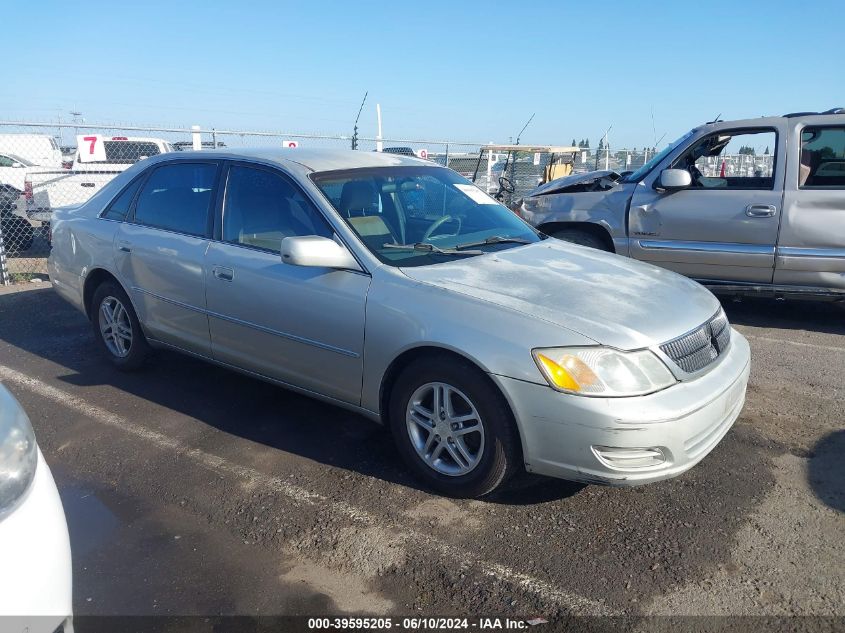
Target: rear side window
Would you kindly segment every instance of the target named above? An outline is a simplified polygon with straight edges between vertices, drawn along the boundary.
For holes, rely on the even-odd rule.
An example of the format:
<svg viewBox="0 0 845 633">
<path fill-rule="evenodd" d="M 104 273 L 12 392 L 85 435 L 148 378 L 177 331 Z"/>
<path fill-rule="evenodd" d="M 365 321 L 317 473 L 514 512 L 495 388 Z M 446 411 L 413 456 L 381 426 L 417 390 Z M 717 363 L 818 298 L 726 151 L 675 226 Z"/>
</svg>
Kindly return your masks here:
<svg viewBox="0 0 845 633">
<path fill-rule="evenodd" d="M 208 229 L 209 210 L 213 195 L 213 187 L 218 166 L 210 163 L 179 163 L 158 167 L 147 180 L 141 189 L 135 209 L 135 222 L 152 227 L 198 236 L 206 236 Z"/>
<path fill-rule="evenodd" d="M 102 217 L 113 220 L 121 221 L 125 220 L 130 208 L 133 199 L 140 186 L 143 179 L 139 178 L 129 185 L 110 205 Z"/>
<path fill-rule="evenodd" d="M 799 169 L 799 188 L 822 188 L 845 189 L 845 127 L 839 127 L 808 127 L 803 130 L 801 137 L 802 142 Z"/>
</svg>

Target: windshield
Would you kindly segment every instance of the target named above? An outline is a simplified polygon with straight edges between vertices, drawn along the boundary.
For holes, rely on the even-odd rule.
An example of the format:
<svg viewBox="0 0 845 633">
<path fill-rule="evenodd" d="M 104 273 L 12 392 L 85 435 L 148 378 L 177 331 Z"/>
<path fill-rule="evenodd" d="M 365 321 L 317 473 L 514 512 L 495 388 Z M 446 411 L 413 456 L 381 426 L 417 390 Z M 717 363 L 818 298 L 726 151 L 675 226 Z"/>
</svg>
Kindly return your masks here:
<svg viewBox="0 0 845 633">
<path fill-rule="evenodd" d="M 647 162 L 637 170 L 622 179 L 622 182 L 637 182 L 645 176 L 670 153 L 678 146 L 692 136 L 695 130 L 691 130 L 656 154 Z"/>
<path fill-rule="evenodd" d="M 340 216 L 357 234 L 365 245 L 380 261 L 393 266 L 418 266 L 475 256 L 483 252 L 512 248 L 541 239 L 537 232 L 513 213 L 452 170 L 438 167 L 410 166 L 374 168 L 312 174 L 311 178 L 334 207 Z"/>
</svg>

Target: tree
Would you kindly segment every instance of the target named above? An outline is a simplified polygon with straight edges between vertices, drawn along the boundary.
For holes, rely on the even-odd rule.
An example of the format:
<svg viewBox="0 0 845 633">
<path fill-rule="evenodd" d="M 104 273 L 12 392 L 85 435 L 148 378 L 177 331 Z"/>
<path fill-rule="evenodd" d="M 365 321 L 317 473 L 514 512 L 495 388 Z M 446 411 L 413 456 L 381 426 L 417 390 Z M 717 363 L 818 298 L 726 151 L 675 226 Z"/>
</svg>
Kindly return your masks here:
<svg viewBox="0 0 845 633">
<path fill-rule="evenodd" d="M 573 137 L 571 144 L 572 147 L 576 146 L 580 147 L 580 145 L 577 145 L 575 140 Z"/>
<path fill-rule="evenodd" d="M 604 149 L 604 139 L 602 138 L 599 143 L 598 150 L 600 151 Z"/>
<path fill-rule="evenodd" d="M 586 140 L 585 138 L 585 143 L 584 147 L 587 148 L 591 147 L 590 146 L 590 142 L 588 138 Z"/>
<path fill-rule="evenodd" d="M 770 150 L 769 146 L 766 146 L 765 150 L 764 155 L 768 155 L 770 154 Z"/>
</svg>

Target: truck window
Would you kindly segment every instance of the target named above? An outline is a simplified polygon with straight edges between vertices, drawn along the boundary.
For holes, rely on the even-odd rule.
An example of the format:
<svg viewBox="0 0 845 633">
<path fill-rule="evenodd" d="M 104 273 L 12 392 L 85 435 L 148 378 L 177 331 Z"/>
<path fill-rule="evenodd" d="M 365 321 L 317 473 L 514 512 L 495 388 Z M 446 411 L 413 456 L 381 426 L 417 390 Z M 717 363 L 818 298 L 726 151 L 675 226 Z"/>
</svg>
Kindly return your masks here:
<svg viewBox="0 0 845 633">
<path fill-rule="evenodd" d="M 801 136 L 801 154 L 799 168 L 799 188 L 822 188 L 845 189 L 845 127 L 839 127 L 808 127 L 803 130 Z"/>
<path fill-rule="evenodd" d="M 754 189 L 771 190 L 774 186 L 774 174 L 777 137 L 776 132 L 770 129 L 746 130 L 725 130 L 707 136 L 697 142 L 674 162 L 672 168 L 689 170 L 694 188 L 711 189 Z"/>
<path fill-rule="evenodd" d="M 124 164 L 133 164 L 146 157 L 157 155 L 160 153 L 158 144 L 154 142 L 132 141 L 112 141 L 106 140 L 104 143 L 106 158 L 106 163 Z"/>
</svg>

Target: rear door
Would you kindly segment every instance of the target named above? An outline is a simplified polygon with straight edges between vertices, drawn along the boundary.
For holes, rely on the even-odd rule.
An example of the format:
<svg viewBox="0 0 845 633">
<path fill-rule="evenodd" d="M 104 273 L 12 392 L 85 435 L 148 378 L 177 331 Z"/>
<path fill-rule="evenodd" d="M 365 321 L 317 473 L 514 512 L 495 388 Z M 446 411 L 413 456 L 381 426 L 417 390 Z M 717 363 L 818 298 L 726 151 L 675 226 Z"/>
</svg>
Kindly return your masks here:
<svg viewBox="0 0 845 633">
<path fill-rule="evenodd" d="M 702 280 L 736 281 L 771 284 L 783 193 L 785 135 L 782 129 L 768 126 L 759 128 L 725 129 L 696 138 L 668 167 L 688 170 L 694 183 L 688 189 L 672 192 L 656 191 L 654 185 L 662 170 L 656 169 L 637 187 L 631 201 L 629 217 L 630 256 Z"/>
<path fill-rule="evenodd" d="M 126 221 L 120 225 L 114 243 L 115 261 L 119 275 L 130 293 L 146 334 L 154 339 L 203 356 L 210 356 L 210 340 L 206 310 L 204 264 L 212 225 L 211 214 L 220 164 L 215 161 L 172 161 L 153 167 L 142 182 Z"/>
<path fill-rule="evenodd" d="M 225 183 L 225 200 L 215 233 L 217 239 L 210 244 L 206 258 L 206 288 L 213 357 L 217 360 L 352 404 L 360 403 L 363 359 L 365 303 L 370 281 L 370 275 L 355 271 L 300 267 L 283 263 L 279 252 L 283 237 L 309 235 L 334 236 L 333 231 L 318 209 L 289 176 L 276 169 L 249 163 L 231 163 Z"/>
<path fill-rule="evenodd" d="M 790 133 L 796 141 L 786 177 L 786 189 L 784 197 L 784 212 L 778 246 L 774 280 L 778 284 L 825 287 L 845 290 L 845 116 L 826 115 L 804 120 L 796 120 Z"/>
</svg>

